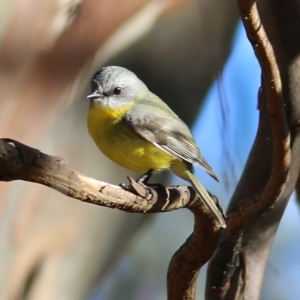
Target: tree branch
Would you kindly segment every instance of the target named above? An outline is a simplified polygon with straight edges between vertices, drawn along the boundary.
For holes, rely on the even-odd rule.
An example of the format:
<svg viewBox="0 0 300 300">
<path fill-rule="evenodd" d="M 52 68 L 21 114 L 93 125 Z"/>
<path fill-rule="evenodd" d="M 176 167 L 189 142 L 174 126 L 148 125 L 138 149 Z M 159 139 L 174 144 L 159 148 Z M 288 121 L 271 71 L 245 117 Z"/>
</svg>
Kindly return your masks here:
<svg viewBox="0 0 300 300">
<path fill-rule="evenodd" d="M 217 246 L 223 230 L 220 230 L 216 227 L 212 228 L 211 220 L 207 218 L 209 215 L 200 215 L 197 211 L 196 206 L 190 210 L 194 213 L 195 220 L 195 224 L 193 232 L 186 241 L 173 256 L 170 263 L 168 271 L 168 278 L 167 282 L 168 290 L 168 300 L 192 300 L 196 299 L 196 280 L 200 272 L 201 267 L 210 259 Z"/>
<path fill-rule="evenodd" d="M 282 88 L 279 70 L 273 49 L 262 24 L 255 1 L 243 0 L 238 0 L 241 16 L 249 39 L 262 69 L 262 85 L 259 95 L 259 106 L 261 110 L 259 130 L 244 173 L 233 197 L 228 212 L 228 227 L 220 248 L 210 263 L 208 274 L 207 289 L 207 298 L 212 299 L 222 299 L 245 298 L 258 299 L 262 277 L 264 264 L 252 266 L 250 268 L 249 259 L 255 252 L 253 247 L 247 251 L 248 239 L 247 233 L 250 229 L 255 227 L 256 222 L 267 213 L 272 213 L 272 208 L 281 195 L 287 184 L 291 159 L 290 138 L 289 129 L 287 125 L 286 114 L 282 93 Z M 257 153 L 261 158 L 269 147 L 272 154 L 271 160 L 266 156 L 266 168 L 263 164 L 258 167 Z M 266 248 L 261 250 L 261 259 L 265 259 L 268 255 L 262 255 L 269 252 L 269 243 Z M 246 193 L 251 191 L 251 195 L 245 198 L 245 191 L 241 191 L 244 185 L 248 186 Z M 256 275 L 257 280 L 249 284 Z M 260 269 L 259 275 L 254 272 Z M 267 138 L 271 142 L 263 142 Z M 256 150 L 265 147 L 263 151 Z M 254 171 L 252 165 L 257 165 Z M 248 288 L 252 284 L 252 289 Z"/>
<path fill-rule="evenodd" d="M 221 231 L 218 223 L 191 187 L 181 186 L 164 187 L 160 185 L 146 186 L 137 182 L 130 178 L 130 192 L 117 186 L 90 178 L 71 169 L 62 163 L 60 158 L 48 155 L 11 139 L 0 139 L 0 181 L 24 180 L 41 184 L 52 188 L 68 196 L 81 201 L 134 213 L 154 213 L 171 211 L 181 208 L 187 208 L 194 213 L 195 221 L 194 231 L 181 248 L 176 252 L 171 261 L 168 273 L 168 294 L 170 299 L 195 299 L 195 283 L 201 267 L 210 259 L 217 245 Z M 181 295 L 189 295 L 184 298 Z"/>
<path fill-rule="evenodd" d="M 286 118 L 282 93 L 282 85 L 278 67 L 272 46 L 269 41 L 261 22 L 256 3 L 255 1 L 243 0 L 238 0 L 239 7 L 241 15 L 248 38 L 252 45 L 261 67 L 262 73 L 262 86 L 259 92 L 259 102 L 261 105 L 263 101 L 267 101 L 267 109 L 271 126 L 273 139 L 272 162 L 272 169 L 270 177 L 262 193 L 254 196 L 252 200 L 254 214 L 249 213 L 249 209 L 245 210 L 243 207 L 245 214 L 241 216 L 239 212 L 241 222 L 236 222 L 235 214 L 230 219 L 234 221 L 234 228 L 241 228 L 251 221 L 254 216 L 258 216 L 274 204 L 282 192 L 288 178 L 288 172 L 291 160 L 290 141 L 290 135 Z"/>
</svg>

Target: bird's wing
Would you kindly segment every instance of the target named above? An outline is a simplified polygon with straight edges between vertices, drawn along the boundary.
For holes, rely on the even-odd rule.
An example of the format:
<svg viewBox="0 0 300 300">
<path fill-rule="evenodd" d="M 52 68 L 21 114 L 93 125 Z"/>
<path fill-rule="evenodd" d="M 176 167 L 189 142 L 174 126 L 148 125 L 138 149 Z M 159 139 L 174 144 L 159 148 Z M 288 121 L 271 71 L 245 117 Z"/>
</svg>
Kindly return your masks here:
<svg viewBox="0 0 300 300">
<path fill-rule="evenodd" d="M 190 163 L 198 165 L 207 171 L 214 179 L 219 180 L 210 166 L 202 156 L 198 147 L 188 127 L 166 104 L 160 101 L 143 101 L 134 106 L 127 116 L 127 122 L 135 132 L 164 151 L 180 159 Z"/>
</svg>

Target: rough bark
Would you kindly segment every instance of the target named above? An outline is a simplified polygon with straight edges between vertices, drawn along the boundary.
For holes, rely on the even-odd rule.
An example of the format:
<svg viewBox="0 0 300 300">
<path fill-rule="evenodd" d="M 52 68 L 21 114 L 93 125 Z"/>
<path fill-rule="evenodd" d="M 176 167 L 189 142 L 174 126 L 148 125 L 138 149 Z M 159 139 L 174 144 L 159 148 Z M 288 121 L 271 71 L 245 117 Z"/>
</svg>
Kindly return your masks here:
<svg viewBox="0 0 300 300">
<path fill-rule="evenodd" d="M 125 189 L 90 178 L 71 169 L 62 163 L 60 158 L 47 155 L 35 149 L 10 139 L 0 139 L 0 181 L 24 180 L 45 185 L 75 199 L 101 206 L 122 210 L 134 213 L 151 213 L 166 212 L 182 208 L 187 208 L 194 214 L 195 220 L 194 231 L 182 246 L 175 254 L 170 264 L 168 275 L 168 299 L 194 299 L 196 291 L 196 280 L 201 268 L 211 257 L 216 247 L 222 229 L 205 205 L 203 205 L 199 197 L 192 188 L 181 186 L 165 188 L 161 185 L 151 187 L 137 182 L 130 178 L 130 186 Z"/>
<path fill-rule="evenodd" d="M 300 45 L 299 40 L 294 38 L 300 30 L 299 23 L 299 5 L 295 2 L 284 1 L 278 2 L 268 1 L 260 3 L 258 11 L 256 1 L 238 1 L 242 19 L 248 36 L 262 69 L 262 83 L 259 100 L 260 115 L 258 132 L 245 169 L 228 208 L 228 230 L 224 236 L 221 245 L 211 262 L 209 267 L 206 294 L 208 299 L 259 299 L 261 285 L 269 253 L 280 221 L 290 196 L 294 189 L 298 178 L 300 165 L 298 128 L 299 112 L 299 56 Z"/>
</svg>

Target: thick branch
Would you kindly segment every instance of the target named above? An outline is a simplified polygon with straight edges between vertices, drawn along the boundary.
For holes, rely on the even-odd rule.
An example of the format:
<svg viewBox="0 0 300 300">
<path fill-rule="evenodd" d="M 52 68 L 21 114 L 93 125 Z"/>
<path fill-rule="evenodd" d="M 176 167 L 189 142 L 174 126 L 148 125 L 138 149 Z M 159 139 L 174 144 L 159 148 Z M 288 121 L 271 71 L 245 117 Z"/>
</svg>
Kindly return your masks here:
<svg viewBox="0 0 300 300">
<path fill-rule="evenodd" d="M 42 184 L 50 187 L 72 198 L 98 205 L 138 213 L 149 213 L 166 212 L 182 208 L 188 208 L 193 212 L 195 219 L 194 231 L 184 244 L 175 254 L 170 264 L 168 275 L 168 291 L 169 299 L 195 299 L 195 283 L 201 267 L 209 260 L 216 248 L 220 231 L 219 225 L 206 207 L 192 188 L 183 186 L 164 187 L 160 185 L 152 186 L 146 186 L 138 183 L 130 178 L 130 191 L 125 190 L 118 186 L 113 185 L 90 178 L 71 169 L 62 163 L 60 158 L 48 155 L 11 139 L 0 139 L 0 181 L 24 180 Z"/>
<path fill-rule="evenodd" d="M 201 267 L 210 259 L 218 244 L 219 238 L 223 230 L 221 231 L 216 228 L 212 228 L 211 220 L 207 218 L 208 214 L 202 216 L 194 211 L 195 221 L 194 231 L 177 252 L 173 256 L 168 269 L 168 300 L 192 300 L 196 298 L 196 280 L 199 274 Z"/>
<path fill-rule="evenodd" d="M 273 206 L 274 201 L 280 196 L 288 178 L 288 172 L 291 160 L 290 141 L 290 136 L 287 124 L 282 93 L 282 86 L 278 66 L 275 57 L 273 49 L 262 25 L 255 1 L 242 0 L 238 0 L 239 7 L 241 15 L 246 31 L 248 37 L 252 45 L 259 62 L 261 66 L 263 79 L 263 84 L 259 95 L 260 99 L 259 104 L 263 101 L 267 101 L 267 107 L 270 120 L 273 139 L 272 164 L 272 168 L 271 175 L 266 186 L 260 195 L 254 195 L 253 199 L 260 198 L 252 202 L 256 206 L 252 207 L 254 213 L 249 213 L 249 209 L 245 210 L 243 215 L 238 212 L 240 222 L 237 222 L 236 216 L 232 216 L 231 220 L 234 220 L 234 228 L 240 228 L 245 226 L 253 217 L 261 214 L 269 207 Z"/>
<path fill-rule="evenodd" d="M 245 236 L 245 232 L 251 228 L 259 218 L 271 209 L 279 198 L 285 188 L 288 176 L 291 158 L 290 143 L 290 136 L 287 124 L 282 93 L 281 80 L 278 67 L 273 50 L 261 22 L 255 1 L 242 0 L 238 0 L 241 15 L 249 39 L 261 66 L 262 72 L 262 87 L 259 94 L 259 105 L 262 111 L 260 121 L 267 127 L 268 121 L 271 127 L 272 153 L 271 173 L 262 189 L 253 193 L 249 198 L 237 198 L 240 193 L 236 192 L 232 200 L 228 214 L 228 228 L 220 249 L 215 257 L 211 262 L 208 276 L 207 295 L 210 300 L 217 297 L 229 299 L 244 297 L 245 287 L 248 283 L 249 278 L 248 271 L 247 258 L 243 249 L 247 243 Z M 249 177 L 244 173 L 237 189 L 239 192 L 243 184 L 249 185 Z M 261 280 L 256 281 L 255 291 L 250 298 L 255 297 L 259 294 L 259 288 Z M 268 131 L 262 130 L 260 125 L 259 133 Z M 256 277 L 262 279 L 262 273 Z M 258 133 L 257 140 L 262 136 Z M 261 184 L 264 180 L 257 179 Z M 254 152 L 248 157 L 251 162 L 251 156 Z M 227 294 L 229 289 L 231 289 L 231 293 Z M 260 172 L 259 168 L 255 169 Z M 255 142 L 255 146 L 259 146 Z M 265 146 L 269 147 L 266 143 Z"/>
<path fill-rule="evenodd" d="M 166 188 L 161 185 L 146 186 L 138 183 L 129 177 L 131 192 L 120 187 L 88 177 L 71 169 L 62 163 L 60 158 L 45 154 L 36 149 L 27 146 L 11 139 L 0 139 L 0 181 L 24 180 L 41 184 L 52 188 L 70 197 L 86 202 L 130 212 L 147 213 L 167 212 L 181 208 L 187 208 L 191 210 L 195 213 L 195 207 L 204 214 L 210 214 L 204 205 L 200 205 L 201 201 L 192 188 L 185 186 L 175 186 Z"/>
</svg>

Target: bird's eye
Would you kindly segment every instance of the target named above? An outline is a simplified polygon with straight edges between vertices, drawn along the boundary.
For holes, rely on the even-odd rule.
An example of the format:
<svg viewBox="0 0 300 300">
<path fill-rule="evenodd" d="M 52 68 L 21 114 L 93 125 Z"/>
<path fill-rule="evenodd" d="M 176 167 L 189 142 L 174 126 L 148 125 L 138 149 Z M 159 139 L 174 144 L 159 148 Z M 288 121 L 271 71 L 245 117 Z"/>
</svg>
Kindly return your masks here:
<svg viewBox="0 0 300 300">
<path fill-rule="evenodd" d="M 120 95 L 122 90 L 121 87 L 116 87 L 113 91 L 114 95 Z"/>
</svg>

